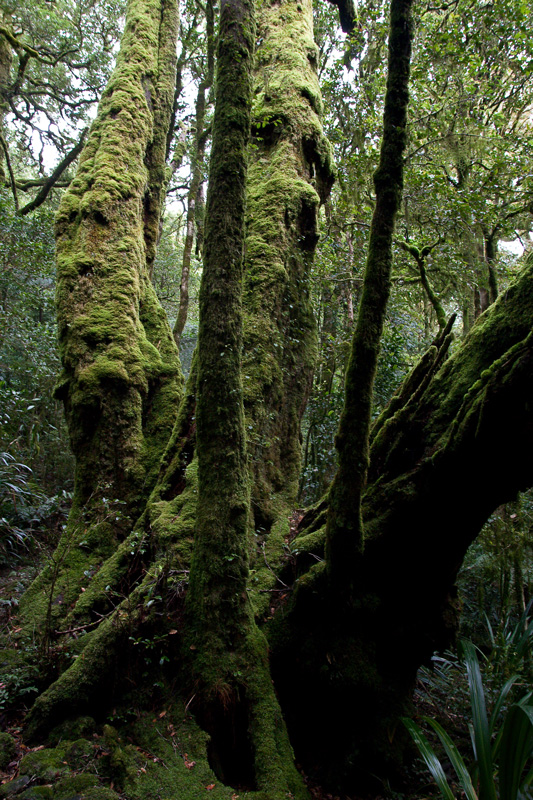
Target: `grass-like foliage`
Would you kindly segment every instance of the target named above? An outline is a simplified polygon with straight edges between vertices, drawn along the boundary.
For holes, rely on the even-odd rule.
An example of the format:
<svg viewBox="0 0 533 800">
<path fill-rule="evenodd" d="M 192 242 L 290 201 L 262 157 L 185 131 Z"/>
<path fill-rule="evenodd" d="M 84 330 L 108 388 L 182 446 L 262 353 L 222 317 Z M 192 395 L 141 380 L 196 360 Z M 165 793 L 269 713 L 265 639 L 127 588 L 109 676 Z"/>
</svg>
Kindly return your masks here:
<svg viewBox="0 0 533 800">
<path fill-rule="evenodd" d="M 442 745 L 457 778 L 458 785 L 468 800 L 520 800 L 531 796 L 529 788 L 533 780 L 533 707 L 530 703 L 531 692 L 512 705 L 507 706 L 508 696 L 519 675 L 511 676 L 496 695 L 491 712 L 487 707 L 479 663 L 474 645 L 467 641 L 462 643 L 462 650 L 467 673 L 471 711 L 469 726 L 473 751 L 473 757 L 468 765 L 451 738 L 437 721 L 427 717 L 423 719 L 435 732 Z M 446 800 L 455 800 L 455 795 L 442 762 L 420 727 L 412 719 L 403 719 L 405 724 L 441 793 Z"/>
</svg>

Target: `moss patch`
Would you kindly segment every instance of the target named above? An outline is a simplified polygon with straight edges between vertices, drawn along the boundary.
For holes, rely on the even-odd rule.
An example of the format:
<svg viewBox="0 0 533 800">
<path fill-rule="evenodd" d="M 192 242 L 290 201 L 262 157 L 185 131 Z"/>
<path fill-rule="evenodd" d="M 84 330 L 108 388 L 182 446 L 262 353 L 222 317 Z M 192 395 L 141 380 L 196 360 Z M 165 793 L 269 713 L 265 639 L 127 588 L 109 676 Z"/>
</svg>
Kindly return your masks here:
<svg viewBox="0 0 533 800">
<path fill-rule="evenodd" d="M 308 277 L 317 238 L 317 212 L 320 201 L 326 198 L 333 180 L 331 149 L 323 134 L 320 121 L 321 101 L 316 73 L 317 49 L 314 43 L 311 2 L 261 3 L 258 22 L 259 45 L 256 52 L 252 137 L 248 182 L 247 229 L 244 294 L 244 342 L 243 383 L 253 490 L 252 505 L 255 530 L 263 529 L 268 533 L 280 510 L 283 516 L 290 511 L 296 497 L 300 458 L 299 423 L 309 394 L 316 351 L 316 331 L 309 300 Z"/>
<path fill-rule="evenodd" d="M 10 762 L 12 761 L 16 753 L 16 742 L 8 733 L 0 732 L 0 770 L 5 770 Z"/>
</svg>

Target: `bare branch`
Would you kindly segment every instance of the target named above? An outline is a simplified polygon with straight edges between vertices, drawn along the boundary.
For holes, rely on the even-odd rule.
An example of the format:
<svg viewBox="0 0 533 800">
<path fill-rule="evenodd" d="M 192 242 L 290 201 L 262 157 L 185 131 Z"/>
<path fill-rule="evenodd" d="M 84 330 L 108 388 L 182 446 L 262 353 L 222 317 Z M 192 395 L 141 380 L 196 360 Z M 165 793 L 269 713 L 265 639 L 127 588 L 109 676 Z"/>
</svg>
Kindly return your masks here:
<svg viewBox="0 0 533 800">
<path fill-rule="evenodd" d="M 16 182 L 15 180 L 9 155 L 9 151 L 6 140 L 0 131 L 0 143 L 4 151 L 6 163 L 8 170 L 10 178 L 10 182 L 15 205 L 15 209 L 17 213 L 19 208 Z"/>
<path fill-rule="evenodd" d="M 65 157 L 56 168 L 52 174 L 45 182 L 33 200 L 28 203 L 21 209 L 16 212 L 21 216 L 25 216 L 43 203 L 54 186 L 56 186 L 59 178 L 65 170 L 78 156 L 83 148 L 88 127 L 82 133 L 80 139 L 76 145 Z"/>
</svg>

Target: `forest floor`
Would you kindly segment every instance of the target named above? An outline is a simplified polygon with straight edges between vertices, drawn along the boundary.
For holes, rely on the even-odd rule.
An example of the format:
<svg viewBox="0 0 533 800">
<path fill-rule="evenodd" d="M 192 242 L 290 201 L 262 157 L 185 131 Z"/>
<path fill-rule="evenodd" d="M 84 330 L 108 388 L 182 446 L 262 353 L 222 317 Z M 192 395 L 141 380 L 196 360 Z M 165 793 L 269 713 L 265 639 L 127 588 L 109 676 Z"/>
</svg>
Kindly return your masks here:
<svg viewBox="0 0 533 800">
<path fill-rule="evenodd" d="M 16 668 L 0 681 L 0 732 L 8 733 L 16 743 L 15 751 L 9 761 L 0 772 L 0 798 L 10 798 L 29 797 L 28 776 L 20 776 L 19 769 L 21 760 L 30 753 L 37 753 L 46 747 L 42 744 L 33 748 L 26 744 L 23 737 L 25 716 L 38 689 L 32 685 L 31 675 Z M 52 545 L 48 542 L 29 558 L 21 559 L 16 566 L 0 568 L 0 648 L 17 648 L 16 635 L 18 631 L 17 614 L 19 599 L 36 575 L 44 562 L 52 554 Z M 420 797 L 420 775 L 414 771 L 412 775 L 406 774 L 401 790 L 395 791 L 385 784 L 382 793 L 365 796 L 354 794 L 333 794 L 304 775 L 312 800 L 399 800 Z M 94 760 L 104 759 L 107 754 L 100 737 L 94 736 Z M 72 798 L 72 800 L 83 800 L 83 793 Z M 119 794 L 120 800 L 129 800 L 125 794 Z M 39 683 L 36 674 L 34 682 Z M 17 694 L 18 687 L 22 690 Z"/>
</svg>

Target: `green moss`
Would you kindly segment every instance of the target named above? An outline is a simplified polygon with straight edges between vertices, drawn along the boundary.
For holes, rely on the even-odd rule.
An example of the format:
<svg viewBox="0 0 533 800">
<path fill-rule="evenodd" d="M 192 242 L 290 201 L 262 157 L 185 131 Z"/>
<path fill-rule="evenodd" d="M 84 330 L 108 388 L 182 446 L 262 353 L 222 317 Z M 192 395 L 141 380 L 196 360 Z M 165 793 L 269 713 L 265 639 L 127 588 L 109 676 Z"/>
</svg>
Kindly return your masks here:
<svg viewBox="0 0 533 800">
<path fill-rule="evenodd" d="M 28 753 L 21 761 L 19 771 L 21 775 L 29 775 L 45 782 L 57 781 L 61 775 L 65 775 L 71 770 L 83 770 L 94 757 L 94 746 L 86 739 L 80 738 L 74 741 L 64 740 L 51 748 L 46 748 Z"/>
<path fill-rule="evenodd" d="M 54 796 L 53 787 L 48 785 L 42 786 L 34 786 L 27 790 L 23 792 L 20 796 L 21 800 L 51 800 Z"/>
<path fill-rule="evenodd" d="M 63 616 L 121 540 L 128 536 L 142 508 L 145 493 L 154 486 L 163 452 L 172 429 L 183 387 L 178 354 L 167 319 L 157 300 L 150 278 L 161 208 L 166 137 L 172 107 L 177 4 L 172 2 L 130 0 L 122 43 L 114 71 L 105 90 L 80 161 L 76 177 L 62 199 L 56 222 L 58 280 L 57 285 L 58 330 L 63 371 L 57 385 L 57 394 L 64 401 L 71 442 L 76 459 L 74 504 L 69 522 L 53 561 L 29 592 L 22 605 L 24 625 L 43 632 Z"/>
<path fill-rule="evenodd" d="M 37 699 L 28 716 L 27 734 L 30 739 L 49 730 L 58 719 L 72 717 L 90 709 L 92 711 L 101 710 L 110 699 L 120 669 L 123 668 L 126 648 L 130 633 L 142 609 L 142 590 L 138 588 L 132 592 L 130 597 L 119 605 L 112 617 L 103 620 L 96 631 L 91 636 L 83 652 L 59 678 L 43 693 Z M 107 687 L 107 692 L 102 691 L 103 686 Z"/>
<path fill-rule="evenodd" d="M 101 498 L 89 504 L 82 505 L 76 500 L 72 506 L 68 521 L 54 555 L 22 597 L 20 603 L 21 620 L 26 634 L 32 636 L 36 630 L 45 643 L 55 629 L 65 627 L 67 615 L 78 598 L 91 584 L 102 564 L 106 562 L 117 546 L 117 530 L 121 522 L 126 525 L 131 524 L 126 520 L 116 520 L 123 512 L 123 504 L 109 499 L 104 503 Z"/>
<path fill-rule="evenodd" d="M 89 788 L 84 791 L 83 800 L 118 800 L 119 796 L 118 794 L 109 788 L 99 787 L 95 787 L 93 788 Z"/>
<path fill-rule="evenodd" d="M 306 553 L 321 560 L 324 556 L 325 540 L 325 526 L 314 531 L 297 537 L 291 545 L 291 553 L 297 556 L 301 554 Z"/>
<path fill-rule="evenodd" d="M 48 737 L 49 744 L 57 745 L 66 740 L 72 742 L 72 750 L 69 756 L 69 762 L 74 766 L 80 766 L 71 759 L 76 759 L 79 754 L 82 759 L 86 757 L 89 751 L 86 749 L 87 739 L 96 732 L 96 724 L 94 718 L 87 716 L 81 716 L 74 719 L 65 720 L 56 728 L 52 729 Z"/>
<path fill-rule="evenodd" d="M 73 775 L 59 780 L 54 787 L 54 792 L 53 794 L 54 800 L 70 800 L 74 796 L 80 794 L 84 797 L 87 790 L 94 788 L 98 785 L 98 779 L 96 775 L 84 773 L 85 774 Z"/>
<path fill-rule="evenodd" d="M 160 797 L 179 797 L 185 800 L 195 800 L 206 795 L 206 787 L 215 784 L 215 790 L 219 797 L 230 798 L 233 790 L 222 785 L 209 767 L 206 751 L 208 737 L 184 711 L 184 705 L 178 704 L 170 708 L 165 718 L 155 726 L 148 716 L 143 716 L 134 724 L 132 732 L 139 749 L 136 755 L 135 768 L 125 786 L 127 796 L 133 800 L 156 800 Z"/>
<path fill-rule="evenodd" d="M 16 742 L 8 733 L 0 732 L 0 771 L 5 770 L 7 767 L 10 761 L 12 761 L 16 753 Z"/>
<path fill-rule="evenodd" d="M 290 532 L 290 526 L 289 517 L 292 510 L 283 502 L 280 496 L 274 498 L 269 507 L 274 521 L 269 530 L 256 529 L 250 557 L 251 570 L 248 582 L 248 593 L 254 609 L 254 613 L 257 619 L 261 619 L 268 613 L 272 598 L 272 594 L 283 588 L 283 584 L 278 579 L 288 556 L 288 540 Z"/>
<path fill-rule="evenodd" d="M 35 778 L 45 783 L 55 783 L 62 777 L 68 774 L 70 770 L 66 762 L 64 748 L 46 748 L 36 752 L 31 752 L 24 756 L 20 763 L 19 770 L 20 775 Z"/>
<path fill-rule="evenodd" d="M 8 797 L 20 793 L 27 785 L 30 781 L 29 776 L 20 776 L 7 783 L 0 786 L 0 797 Z"/>
<path fill-rule="evenodd" d="M 105 725 L 103 730 L 105 747 L 109 754 L 109 767 L 112 775 L 120 787 L 124 787 L 128 781 L 132 780 L 136 774 L 136 753 L 135 748 L 131 745 L 123 743 L 120 739 L 117 730 L 109 725 Z"/>
<path fill-rule="evenodd" d="M 316 352 L 316 332 L 308 294 L 308 275 L 317 239 L 316 215 L 319 203 L 326 198 L 333 180 L 331 149 L 323 134 L 320 121 L 321 103 L 316 71 L 317 51 L 313 36 L 311 4 L 283 3 L 261 4 L 258 26 L 261 43 L 256 52 L 255 82 L 252 123 L 253 139 L 248 176 L 247 237 L 246 245 L 243 383 L 253 487 L 253 511 L 256 528 L 270 528 L 278 510 L 294 505 L 300 462 L 299 423 L 308 396 Z"/>
</svg>

